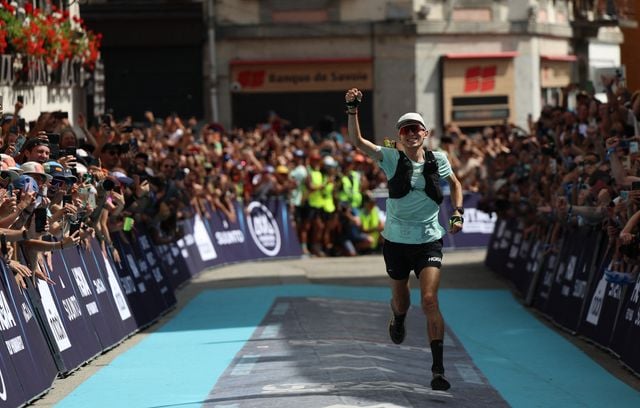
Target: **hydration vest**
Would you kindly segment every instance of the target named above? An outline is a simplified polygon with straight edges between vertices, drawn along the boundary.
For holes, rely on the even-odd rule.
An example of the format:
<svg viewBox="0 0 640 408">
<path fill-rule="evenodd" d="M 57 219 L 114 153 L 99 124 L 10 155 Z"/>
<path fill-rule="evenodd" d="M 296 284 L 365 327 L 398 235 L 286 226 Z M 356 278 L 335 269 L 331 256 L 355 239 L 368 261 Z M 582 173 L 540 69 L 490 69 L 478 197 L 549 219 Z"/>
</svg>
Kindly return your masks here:
<svg viewBox="0 0 640 408">
<path fill-rule="evenodd" d="M 413 173 L 413 169 L 411 161 L 403 151 L 399 151 L 400 156 L 398 162 L 396 171 L 394 175 L 388 182 L 389 198 L 401 198 L 407 195 L 410 191 L 414 189 L 411 185 L 411 178 Z M 423 168 L 423 174 L 425 181 L 425 192 L 436 204 L 440 205 L 443 200 L 443 195 L 439 183 L 440 175 L 439 177 L 437 161 L 432 151 L 425 149 L 425 162 Z"/>
</svg>

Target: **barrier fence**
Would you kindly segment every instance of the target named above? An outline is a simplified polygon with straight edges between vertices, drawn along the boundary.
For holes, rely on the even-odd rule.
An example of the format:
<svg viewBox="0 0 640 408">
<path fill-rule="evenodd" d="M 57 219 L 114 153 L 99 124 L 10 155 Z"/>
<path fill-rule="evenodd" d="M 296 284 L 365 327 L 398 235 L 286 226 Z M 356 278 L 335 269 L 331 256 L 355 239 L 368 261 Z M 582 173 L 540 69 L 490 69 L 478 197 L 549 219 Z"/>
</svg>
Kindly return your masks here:
<svg viewBox="0 0 640 408">
<path fill-rule="evenodd" d="M 526 234 L 522 223 L 515 219 L 499 219 L 489 242 L 485 263 L 488 267 L 511 281 L 516 292 L 520 294 L 526 305 L 534 307 L 558 325 L 608 350 L 618 357 L 621 363 L 638 375 L 640 371 L 640 275 L 636 276 L 635 283 L 621 284 L 607 278 L 606 272 L 612 257 L 606 233 L 599 228 L 585 226 L 564 229 L 559 237 L 552 237 L 553 224 L 547 226 L 538 234 Z"/>
<path fill-rule="evenodd" d="M 224 264 L 252 260 L 301 256 L 301 248 L 289 219 L 286 203 L 281 199 L 265 202 L 252 202 L 245 208 L 237 203 L 237 221 L 232 223 L 210 208 L 205 216 L 183 221 L 184 237 L 176 243 L 155 245 L 144 226 L 135 226 L 132 231 L 113 233 L 113 242 L 122 262 L 115 262 L 111 252 L 105 252 L 97 241 L 93 240 L 89 248 L 69 248 L 46 255 L 41 267 L 56 284 L 50 284 L 43 281 L 29 282 L 26 290 L 19 289 L 11 271 L 0 261 L 0 407 L 20 407 L 47 392 L 57 376 L 65 376 L 96 356 L 115 346 L 139 330 L 153 323 L 176 304 L 175 290 L 206 268 Z"/>
<path fill-rule="evenodd" d="M 176 304 L 175 291 L 206 268 L 232 263 L 263 259 L 301 257 L 302 251 L 284 199 L 274 199 L 267 202 L 251 202 L 248 207 L 236 202 L 237 221 L 232 222 L 220 213 L 209 208 L 203 218 L 199 215 L 180 223 L 185 235 L 180 240 L 167 244 L 155 244 L 144 225 L 136 225 L 132 231 L 111 233 L 113 242 L 121 261 L 115 263 L 113 254 L 96 240 L 91 241 L 89 248 L 74 247 L 46 254 L 40 265 L 54 283 L 28 281 L 26 290 L 19 289 L 11 272 L 4 262 L 0 262 L 0 407 L 18 407 L 26 404 L 48 391 L 56 377 L 66 376 L 90 360 L 156 321 Z M 445 239 L 445 247 L 484 246 L 489 240 L 494 220 L 474 210 L 478 195 L 465 195 L 465 233 Z M 445 226 L 451 211 L 450 204 L 445 204 L 440 220 Z"/>
</svg>

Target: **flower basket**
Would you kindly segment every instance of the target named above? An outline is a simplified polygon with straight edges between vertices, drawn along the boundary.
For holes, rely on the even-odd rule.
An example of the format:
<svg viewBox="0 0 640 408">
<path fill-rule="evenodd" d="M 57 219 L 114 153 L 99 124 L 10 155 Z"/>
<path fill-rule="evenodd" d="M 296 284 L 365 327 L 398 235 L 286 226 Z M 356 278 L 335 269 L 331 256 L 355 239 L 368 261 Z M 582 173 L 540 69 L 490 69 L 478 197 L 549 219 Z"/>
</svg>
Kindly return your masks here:
<svg viewBox="0 0 640 408">
<path fill-rule="evenodd" d="M 14 7 L 5 0 L 0 0 L 0 55 L 2 59 L 0 78 L 0 83 L 5 84 L 11 83 L 36 85 L 54 83 L 66 86 L 77 81 L 68 78 L 83 77 L 77 74 L 76 68 L 80 67 L 86 71 L 93 71 L 100 54 L 101 34 L 92 32 L 86 28 L 82 19 L 76 16 L 70 16 L 68 10 L 60 10 L 49 2 L 46 8 L 51 11 L 47 14 L 41 9 L 33 7 L 31 3 L 26 3 L 24 9 Z M 13 72 L 8 72 L 10 64 Z"/>
</svg>

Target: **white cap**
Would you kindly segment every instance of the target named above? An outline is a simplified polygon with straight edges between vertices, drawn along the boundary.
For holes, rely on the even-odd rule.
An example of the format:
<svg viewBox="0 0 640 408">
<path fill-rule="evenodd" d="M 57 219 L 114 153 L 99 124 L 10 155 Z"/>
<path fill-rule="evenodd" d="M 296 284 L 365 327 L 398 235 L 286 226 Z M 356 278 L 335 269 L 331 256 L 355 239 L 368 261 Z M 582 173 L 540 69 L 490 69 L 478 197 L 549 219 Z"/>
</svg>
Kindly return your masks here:
<svg viewBox="0 0 640 408">
<path fill-rule="evenodd" d="M 337 161 L 333 158 L 330 156 L 326 156 L 325 158 L 324 156 L 323 162 L 324 166 L 329 167 L 337 167 L 338 165 Z"/>
<path fill-rule="evenodd" d="M 414 124 L 420 124 L 424 129 L 428 129 L 423 118 L 419 113 L 411 112 L 406 113 L 399 118 L 396 125 L 397 129 L 399 129 L 407 125 Z"/>
</svg>

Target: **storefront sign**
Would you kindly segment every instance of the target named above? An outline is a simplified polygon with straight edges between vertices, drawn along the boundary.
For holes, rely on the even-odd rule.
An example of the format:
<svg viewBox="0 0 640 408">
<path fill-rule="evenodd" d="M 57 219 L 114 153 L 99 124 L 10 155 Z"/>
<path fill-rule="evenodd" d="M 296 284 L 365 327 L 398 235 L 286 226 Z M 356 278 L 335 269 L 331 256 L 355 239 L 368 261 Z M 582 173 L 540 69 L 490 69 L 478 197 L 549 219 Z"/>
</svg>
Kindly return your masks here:
<svg viewBox="0 0 640 408">
<path fill-rule="evenodd" d="M 444 100 L 444 122 L 454 121 L 464 126 L 475 126 L 499 123 L 506 119 L 510 121 L 513 110 L 514 92 L 514 80 L 513 53 L 495 54 L 449 55 L 445 57 L 442 67 L 442 84 Z"/>
<path fill-rule="evenodd" d="M 273 61 L 237 61 L 231 63 L 232 92 L 296 92 L 319 91 L 342 91 L 347 88 L 354 87 L 364 90 L 372 89 L 372 62 L 368 59 L 346 60 L 332 60 Z"/>
</svg>

